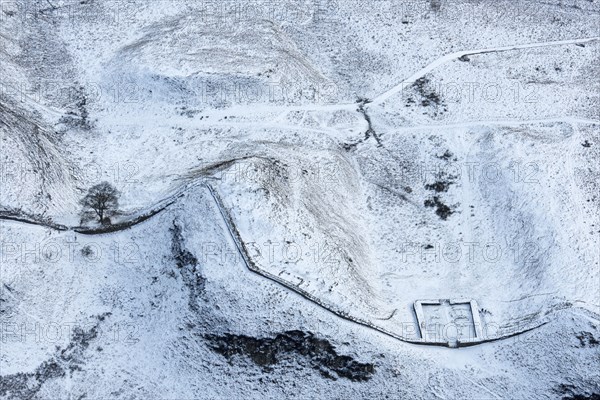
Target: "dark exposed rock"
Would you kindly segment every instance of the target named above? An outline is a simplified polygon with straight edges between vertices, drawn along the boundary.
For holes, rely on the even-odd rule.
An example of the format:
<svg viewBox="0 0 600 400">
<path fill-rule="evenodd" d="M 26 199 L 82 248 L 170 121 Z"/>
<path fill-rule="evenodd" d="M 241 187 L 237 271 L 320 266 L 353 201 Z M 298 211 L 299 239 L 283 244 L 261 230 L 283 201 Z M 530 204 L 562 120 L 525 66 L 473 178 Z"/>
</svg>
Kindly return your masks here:
<svg viewBox="0 0 600 400">
<path fill-rule="evenodd" d="M 275 365 L 292 361 L 301 362 L 296 356 L 300 356 L 324 377 L 330 379 L 337 379 L 335 375 L 354 381 L 364 381 L 370 379 L 375 370 L 374 365 L 369 363 L 360 363 L 345 355 L 339 355 L 333 345 L 326 340 L 315 337 L 312 333 L 294 330 L 281 333 L 273 338 L 255 338 L 250 336 L 229 334 L 219 335 L 205 335 L 206 339 L 209 340 L 211 348 L 231 361 L 236 355 L 248 357 L 252 362 L 261 367 L 266 371 L 272 371 Z"/>
<path fill-rule="evenodd" d="M 579 333 L 575 335 L 578 340 L 579 338 L 580 344 L 579 348 L 580 347 L 595 347 L 599 345 L 600 345 L 600 341 L 599 340 L 595 338 L 593 334 L 589 332 L 579 332 Z"/>
<path fill-rule="evenodd" d="M 436 156 L 437 158 L 448 161 L 449 160 L 454 156 L 449 150 L 447 150 L 441 155 Z"/>
<path fill-rule="evenodd" d="M 367 130 L 365 133 L 364 140 L 368 140 L 369 138 L 373 137 L 379 146 L 383 145 L 380 138 L 373 128 L 371 119 L 364 107 L 364 106 L 371 101 L 367 99 L 359 99 L 360 104 L 358 110 L 363 116 L 368 126 Z"/>
<path fill-rule="evenodd" d="M 442 100 L 439 96 L 433 89 L 429 88 L 429 83 L 430 83 L 429 79 L 423 77 L 416 80 L 413 85 L 417 90 L 420 95 L 423 99 L 422 101 L 422 105 L 425 106 L 432 104 L 438 105 L 438 106 L 442 104 Z"/>
<path fill-rule="evenodd" d="M 570 384 L 560 384 L 554 391 L 560 396 L 561 400 L 600 400 L 600 393 L 594 392 L 586 392 L 577 389 L 574 385 Z"/>
<path fill-rule="evenodd" d="M 185 249 L 183 244 L 184 240 L 182 234 L 182 230 L 180 226 L 176 221 L 173 221 L 173 226 L 169 229 L 172 235 L 171 250 L 176 262 L 177 268 L 183 268 L 187 266 L 194 267 L 198 265 L 198 260 L 192 253 Z"/>
<path fill-rule="evenodd" d="M 452 183 L 453 182 L 443 181 L 437 181 L 432 184 L 426 184 L 425 187 L 428 190 L 432 190 L 436 192 L 446 192 Z"/>
<path fill-rule="evenodd" d="M 432 208 L 436 208 L 436 213 L 442 220 L 446 220 L 450 215 L 455 212 L 448 206 L 441 202 L 440 198 L 438 196 L 434 196 L 432 199 L 428 199 L 424 201 L 424 206 Z"/>
<path fill-rule="evenodd" d="M 174 220 L 173 225 L 170 230 L 172 236 L 171 247 L 171 251 L 184 282 L 189 290 L 189 306 L 194 311 L 199 312 L 197 300 L 203 296 L 206 280 L 201 273 L 199 266 L 198 259 L 189 251 L 185 248 L 183 235 L 181 226 Z"/>
<path fill-rule="evenodd" d="M 105 319 L 111 313 L 106 313 L 96 317 L 99 322 L 86 332 L 80 328 L 74 328 L 70 343 L 64 348 L 58 348 L 55 354 L 50 359 L 43 362 L 32 373 L 20 373 L 4 376 L 0 376 L 0 397 L 4 398 L 27 399 L 34 398 L 46 381 L 63 377 L 74 372 L 82 369 L 84 351 L 88 348 L 91 341 L 96 338 L 99 332 L 98 327 L 99 323 Z"/>
<path fill-rule="evenodd" d="M 408 88 L 406 93 L 407 97 L 405 107 L 411 107 L 416 104 L 429 108 L 428 112 L 432 117 L 439 118 L 447 111 L 447 105 L 439 94 L 434 86 L 426 76 L 418 79 Z"/>
</svg>

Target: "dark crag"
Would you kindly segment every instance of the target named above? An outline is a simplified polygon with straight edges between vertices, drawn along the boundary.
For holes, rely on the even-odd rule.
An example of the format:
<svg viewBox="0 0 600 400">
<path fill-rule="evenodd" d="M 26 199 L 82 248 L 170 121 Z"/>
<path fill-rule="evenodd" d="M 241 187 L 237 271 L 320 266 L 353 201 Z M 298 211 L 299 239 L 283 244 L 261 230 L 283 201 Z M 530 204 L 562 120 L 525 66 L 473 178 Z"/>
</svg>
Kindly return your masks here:
<svg viewBox="0 0 600 400">
<path fill-rule="evenodd" d="M 339 355 L 332 344 L 326 340 L 317 338 L 312 333 L 294 330 L 281 333 L 273 338 L 256 338 L 244 335 L 225 334 L 221 335 L 205 335 L 206 339 L 209 340 L 211 348 L 216 352 L 224 356 L 231 362 L 236 355 L 245 356 L 257 365 L 261 366 L 266 371 L 272 371 L 275 365 L 291 361 L 301 362 L 294 359 L 294 355 L 301 356 L 316 370 L 326 378 L 336 380 L 334 373 L 338 376 L 353 381 L 365 381 L 370 379 L 375 371 L 374 365 L 369 363 L 361 363 L 356 361 L 349 356 Z"/>
</svg>

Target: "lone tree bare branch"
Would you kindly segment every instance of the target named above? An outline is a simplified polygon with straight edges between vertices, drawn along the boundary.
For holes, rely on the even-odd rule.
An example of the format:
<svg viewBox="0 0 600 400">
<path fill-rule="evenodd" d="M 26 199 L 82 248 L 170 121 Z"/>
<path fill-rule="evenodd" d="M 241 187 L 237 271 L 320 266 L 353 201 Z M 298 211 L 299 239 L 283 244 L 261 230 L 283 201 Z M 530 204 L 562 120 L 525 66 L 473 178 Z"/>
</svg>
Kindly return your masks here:
<svg viewBox="0 0 600 400">
<path fill-rule="evenodd" d="M 90 188 L 88 192 L 84 198 L 80 200 L 80 204 L 83 206 L 82 219 L 89 219 L 90 214 L 97 216 L 100 223 L 103 224 L 110 224 L 110 216 L 116 214 L 118 207 L 118 199 L 120 196 L 120 192 L 115 189 L 112 185 L 107 182 L 103 182 Z"/>
</svg>

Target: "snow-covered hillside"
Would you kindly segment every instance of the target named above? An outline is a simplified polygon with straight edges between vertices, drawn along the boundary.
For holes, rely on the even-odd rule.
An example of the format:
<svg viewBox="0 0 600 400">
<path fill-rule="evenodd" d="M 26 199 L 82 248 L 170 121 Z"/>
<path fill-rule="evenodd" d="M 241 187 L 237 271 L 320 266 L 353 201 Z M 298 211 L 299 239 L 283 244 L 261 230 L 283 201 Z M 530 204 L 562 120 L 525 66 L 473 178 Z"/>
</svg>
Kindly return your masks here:
<svg viewBox="0 0 600 400">
<path fill-rule="evenodd" d="M 142 399 L 299 398 L 600 399 L 600 164 L 600 4 L 594 0 L 528 1 L 422 0 L 414 1 L 269 1 L 0 0 L 0 399 Z M 103 225 L 83 215 L 80 201 L 91 187 L 105 181 L 119 190 L 119 207 Z"/>
</svg>

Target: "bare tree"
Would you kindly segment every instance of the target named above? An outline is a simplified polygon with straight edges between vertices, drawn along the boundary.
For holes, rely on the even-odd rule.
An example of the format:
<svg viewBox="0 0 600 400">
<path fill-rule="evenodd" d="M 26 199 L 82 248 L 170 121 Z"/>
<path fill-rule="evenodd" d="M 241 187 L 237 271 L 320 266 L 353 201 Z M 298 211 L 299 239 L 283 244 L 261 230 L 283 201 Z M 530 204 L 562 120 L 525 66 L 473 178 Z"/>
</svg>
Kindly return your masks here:
<svg viewBox="0 0 600 400">
<path fill-rule="evenodd" d="M 101 224 L 110 224 L 110 216 L 116 214 L 118 207 L 118 199 L 120 196 L 120 192 L 115 189 L 112 185 L 107 182 L 103 182 L 90 188 L 86 196 L 79 202 L 83 207 L 82 216 L 82 220 L 89 220 L 96 216 Z"/>
</svg>

